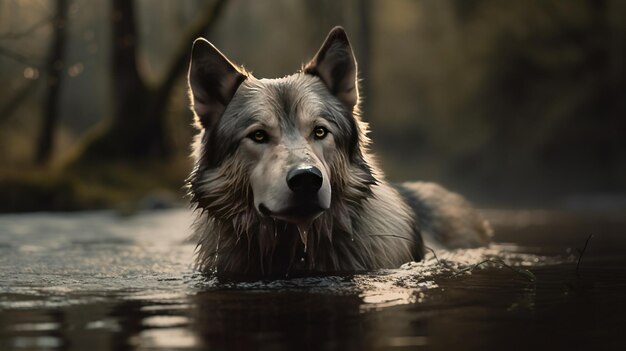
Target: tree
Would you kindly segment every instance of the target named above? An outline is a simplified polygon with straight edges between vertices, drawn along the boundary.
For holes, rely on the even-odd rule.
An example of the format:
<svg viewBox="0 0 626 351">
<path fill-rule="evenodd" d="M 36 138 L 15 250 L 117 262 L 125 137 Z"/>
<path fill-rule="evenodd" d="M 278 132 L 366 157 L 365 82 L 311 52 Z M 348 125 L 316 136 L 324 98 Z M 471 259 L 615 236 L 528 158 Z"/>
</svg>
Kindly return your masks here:
<svg viewBox="0 0 626 351">
<path fill-rule="evenodd" d="M 204 9 L 200 18 L 190 25 L 180 41 L 180 45 L 173 56 L 163 80 L 157 86 L 149 86 L 139 72 L 137 55 L 138 39 L 134 10 L 134 2 L 129 0 L 112 0 L 111 7 L 112 46 L 111 60 L 112 70 L 113 108 L 114 114 L 107 124 L 88 142 L 78 162 L 88 163 L 94 160 L 117 160 L 122 159 L 137 160 L 168 157 L 171 152 L 164 126 L 166 109 L 170 95 L 178 79 L 186 70 L 192 41 L 197 37 L 211 30 L 215 25 L 227 0 L 215 0 Z"/>
<path fill-rule="evenodd" d="M 65 62 L 65 52 L 67 33 L 67 0 L 56 0 L 56 12 L 53 21 L 53 34 L 52 43 L 49 51 L 45 69 L 47 73 L 47 91 L 43 108 L 43 119 L 39 135 L 37 141 L 36 158 L 36 162 L 41 165 L 48 162 L 52 154 L 54 141 L 53 137 L 58 123 L 59 105 L 59 100 L 64 74 Z"/>
</svg>

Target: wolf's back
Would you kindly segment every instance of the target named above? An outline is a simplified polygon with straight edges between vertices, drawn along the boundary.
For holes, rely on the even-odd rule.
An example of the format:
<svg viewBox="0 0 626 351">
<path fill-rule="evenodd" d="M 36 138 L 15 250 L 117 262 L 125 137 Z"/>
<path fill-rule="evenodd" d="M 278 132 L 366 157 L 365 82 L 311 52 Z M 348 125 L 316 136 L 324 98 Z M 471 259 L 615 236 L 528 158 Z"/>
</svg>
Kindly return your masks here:
<svg viewBox="0 0 626 351">
<path fill-rule="evenodd" d="M 492 230 L 488 222 L 473 208 L 469 202 L 459 195 L 449 191 L 437 184 L 426 182 L 408 182 L 400 184 L 396 184 L 396 188 L 416 214 L 417 222 L 425 246 L 434 249 L 449 248 L 447 249 L 476 247 L 487 245 L 491 241 Z"/>
</svg>

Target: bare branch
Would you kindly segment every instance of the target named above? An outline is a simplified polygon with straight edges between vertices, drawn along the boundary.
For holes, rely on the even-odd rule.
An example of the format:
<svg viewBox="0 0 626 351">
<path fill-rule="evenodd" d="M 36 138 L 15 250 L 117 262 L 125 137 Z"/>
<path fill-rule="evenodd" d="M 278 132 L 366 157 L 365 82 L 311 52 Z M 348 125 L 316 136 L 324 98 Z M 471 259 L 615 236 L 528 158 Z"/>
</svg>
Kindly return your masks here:
<svg viewBox="0 0 626 351">
<path fill-rule="evenodd" d="M 36 31 L 36 30 L 49 24 L 52 22 L 53 17 L 46 17 L 27 28 L 22 31 L 18 32 L 12 32 L 0 34 L 0 40 L 13 40 L 20 39 L 27 36 Z"/>
<path fill-rule="evenodd" d="M 9 118 L 18 108 L 35 89 L 39 83 L 40 79 L 36 80 L 31 80 L 29 81 L 17 91 L 14 95 L 9 98 L 7 103 L 0 107 L 0 123 L 2 123 L 9 119 Z"/>
<path fill-rule="evenodd" d="M 580 276 L 579 272 L 580 270 L 580 264 L 582 260 L 582 258 L 587 249 L 588 245 L 590 241 L 593 237 L 595 235 L 591 234 L 590 234 L 586 240 L 585 244 L 582 250 L 578 249 L 579 255 L 577 262 L 576 269 L 575 271 L 577 276 Z"/>
<path fill-rule="evenodd" d="M 39 64 L 34 63 L 24 56 L 11 50 L 1 47 L 0 48 L 0 55 L 27 66 L 31 66 L 34 67 L 39 68 Z"/>
</svg>

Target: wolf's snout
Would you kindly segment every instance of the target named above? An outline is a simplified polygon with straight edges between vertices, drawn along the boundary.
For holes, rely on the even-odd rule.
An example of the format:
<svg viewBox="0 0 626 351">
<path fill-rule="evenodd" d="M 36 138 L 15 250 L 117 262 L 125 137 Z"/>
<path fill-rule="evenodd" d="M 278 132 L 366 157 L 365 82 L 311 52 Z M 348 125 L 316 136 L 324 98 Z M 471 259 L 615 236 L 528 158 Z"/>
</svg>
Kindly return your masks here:
<svg viewBox="0 0 626 351">
<path fill-rule="evenodd" d="M 321 172 L 317 167 L 301 164 L 290 169 L 287 174 L 286 179 L 289 188 L 298 195 L 311 195 L 317 193 L 323 183 L 323 177 Z"/>
</svg>

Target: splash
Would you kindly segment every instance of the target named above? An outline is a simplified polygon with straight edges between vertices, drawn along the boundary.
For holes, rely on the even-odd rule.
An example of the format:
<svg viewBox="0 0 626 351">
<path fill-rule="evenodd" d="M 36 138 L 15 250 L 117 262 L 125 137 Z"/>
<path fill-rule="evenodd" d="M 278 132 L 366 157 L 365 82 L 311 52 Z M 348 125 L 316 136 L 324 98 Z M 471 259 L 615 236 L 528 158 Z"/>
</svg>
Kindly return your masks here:
<svg viewBox="0 0 626 351">
<path fill-rule="evenodd" d="M 360 298 L 364 310 L 382 308 L 396 305 L 431 301 L 445 284 L 453 284 L 472 275 L 487 277 L 495 270 L 507 271 L 506 279 L 517 279 L 526 284 L 525 278 L 503 265 L 514 267 L 518 271 L 528 270 L 532 271 L 541 266 L 558 266 L 575 263 L 576 255 L 542 255 L 540 250 L 508 244 L 493 245 L 477 249 L 440 250 L 427 254 L 423 261 L 407 263 L 400 268 L 357 273 L 346 276 L 327 276 L 229 284 L 193 270 L 190 265 L 195 245 L 184 240 L 186 228 L 193 219 L 186 210 L 148 213 L 122 220 L 107 212 L 83 213 L 79 215 L 58 215 L 44 214 L 21 216 L 6 216 L 0 219 L 3 235 L 0 239 L 0 293 L 0 308 L 26 309 L 63 306 L 105 301 L 116 299 L 186 303 L 188 297 L 204 291 L 229 289 L 274 291 L 279 292 L 294 290 L 332 295 L 354 295 Z M 311 223 L 301 223 L 296 225 L 306 252 L 311 231 Z M 223 245 L 219 239 L 209 260 L 224 259 Z M 313 245 L 308 257 L 315 253 Z"/>
</svg>

